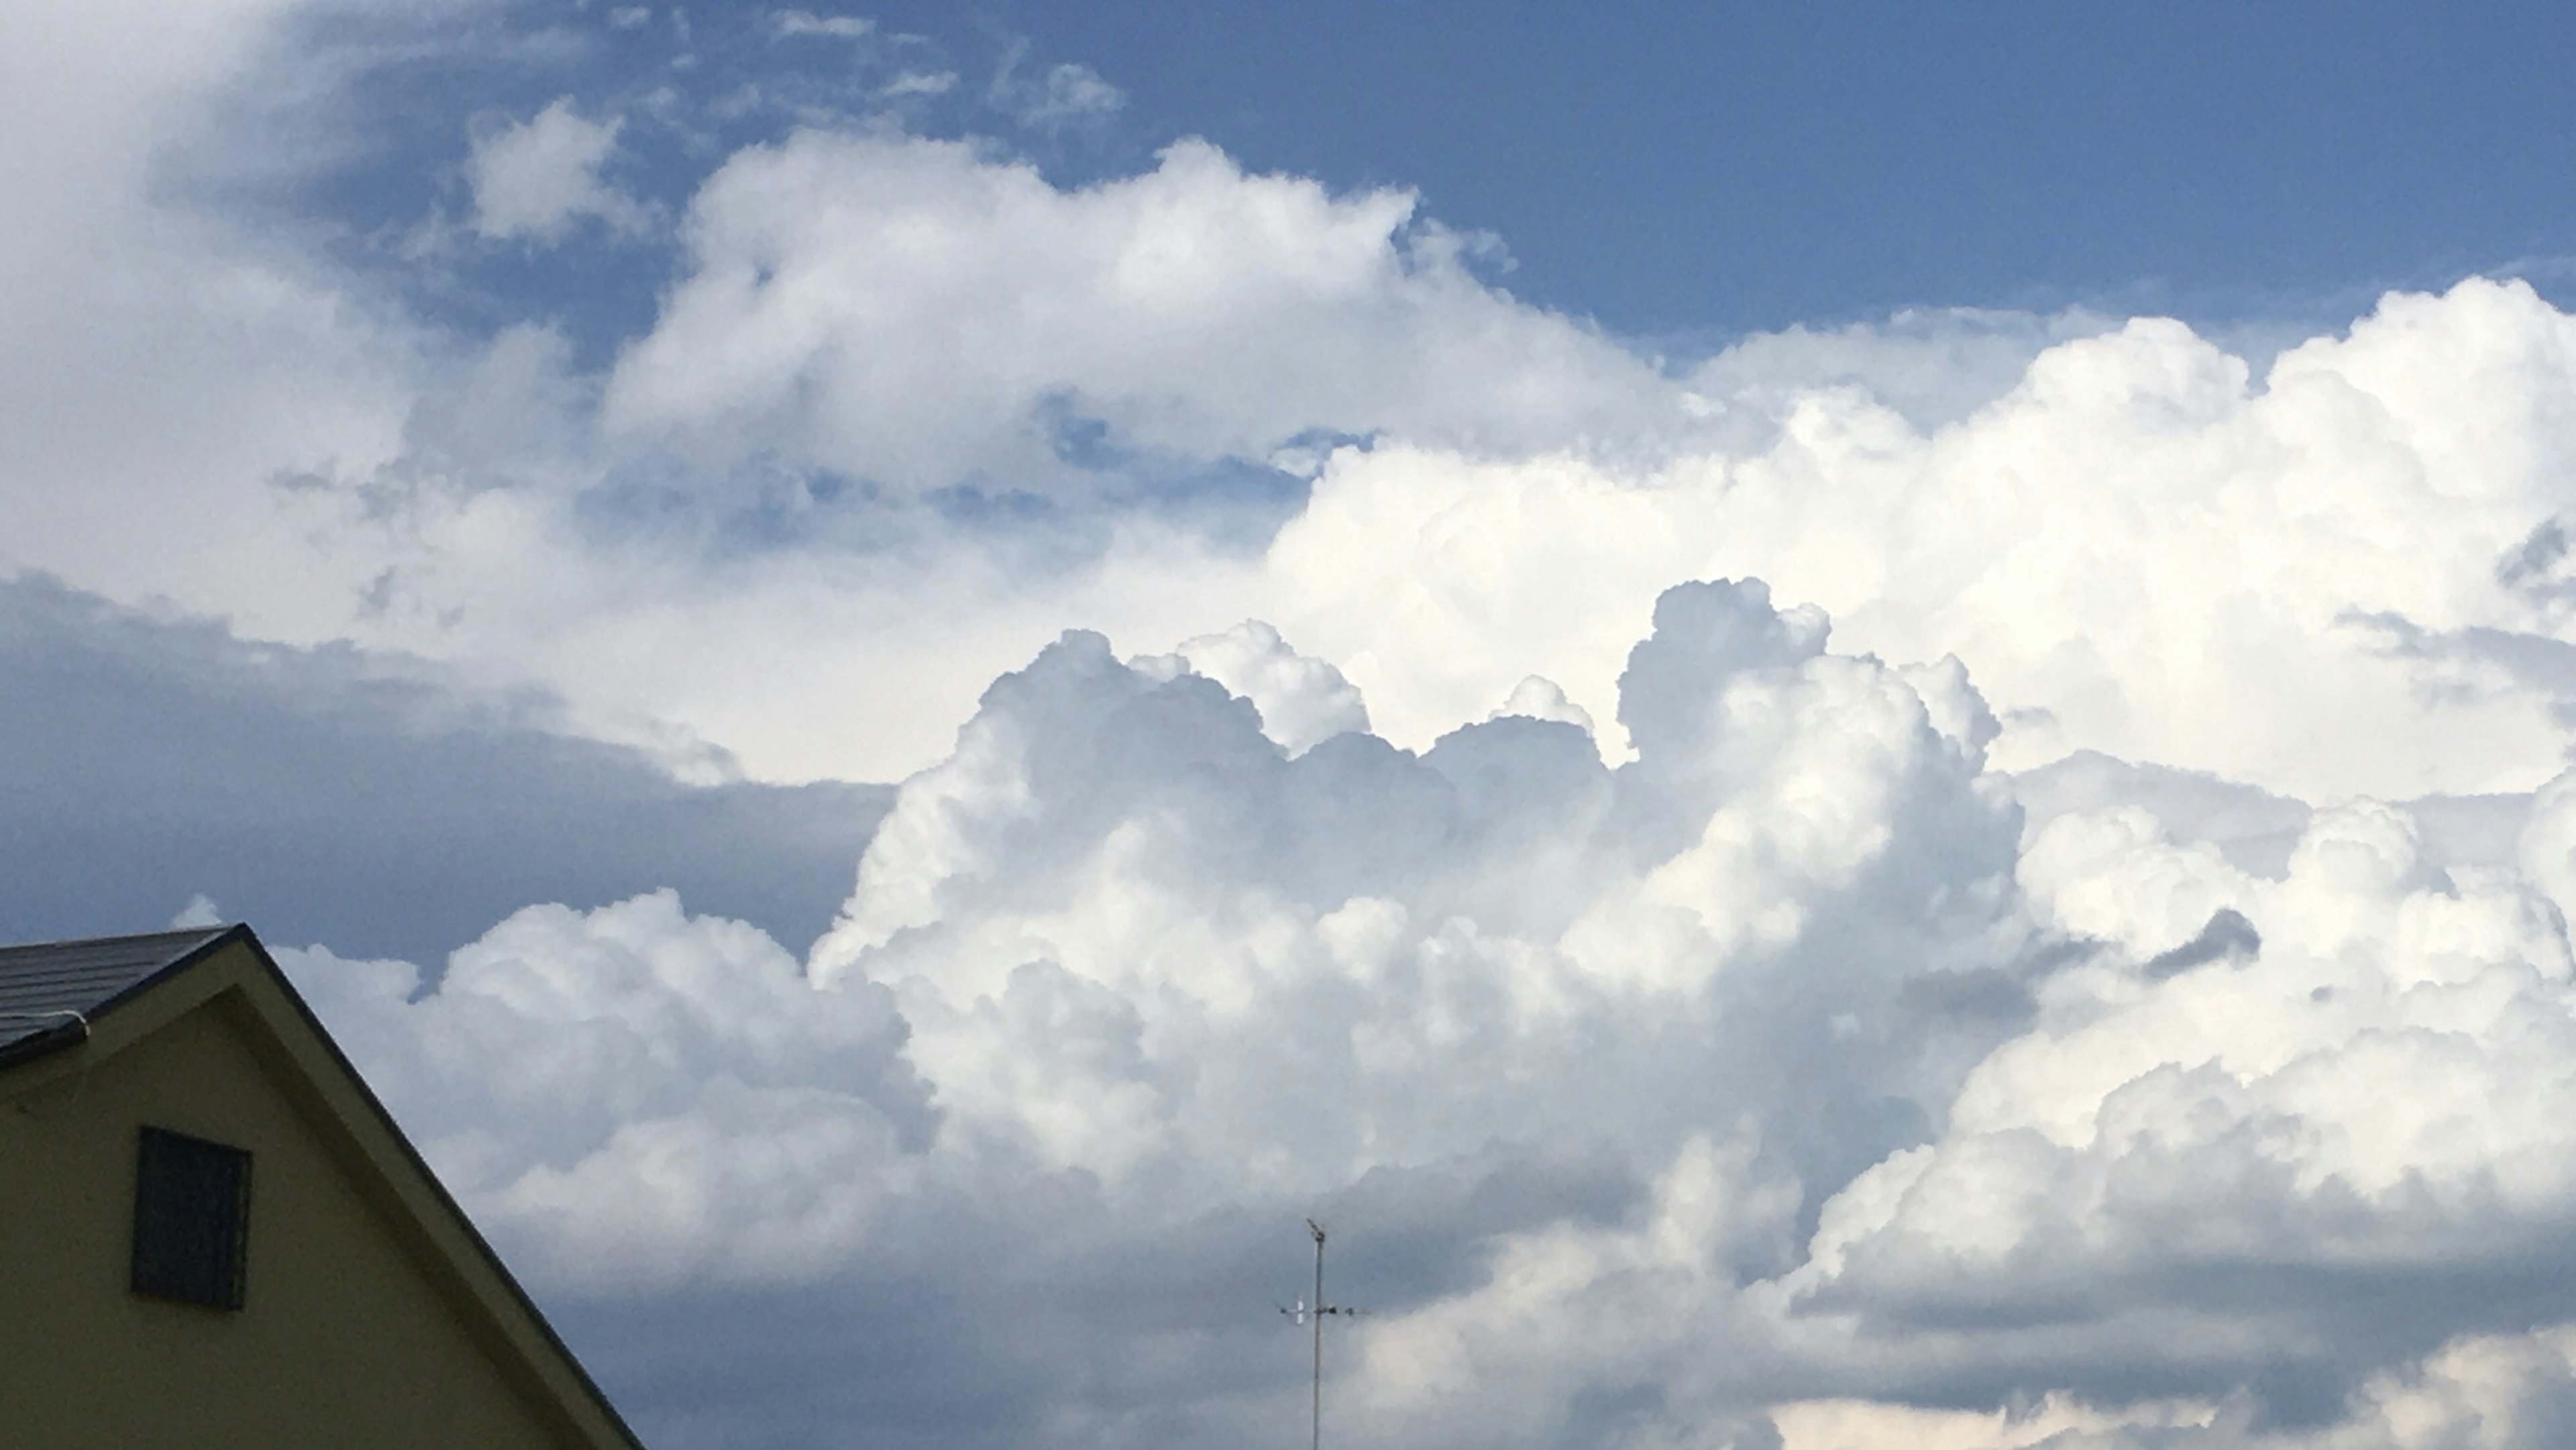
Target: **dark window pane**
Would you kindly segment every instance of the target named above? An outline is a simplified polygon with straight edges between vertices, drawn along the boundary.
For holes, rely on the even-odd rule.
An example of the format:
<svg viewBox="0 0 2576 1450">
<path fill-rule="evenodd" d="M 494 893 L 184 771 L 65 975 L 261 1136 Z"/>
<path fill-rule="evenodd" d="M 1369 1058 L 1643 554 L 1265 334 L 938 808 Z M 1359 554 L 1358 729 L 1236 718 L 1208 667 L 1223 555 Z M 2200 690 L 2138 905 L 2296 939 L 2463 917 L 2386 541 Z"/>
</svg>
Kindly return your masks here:
<svg viewBox="0 0 2576 1450">
<path fill-rule="evenodd" d="M 141 1130 L 134 1221 L 131 1284 L 134 1292 L 222 1309 L 240 1309 L 243 1300 L 251 1158 L 247 1151 L 147 1126 Z"/>
</svg>

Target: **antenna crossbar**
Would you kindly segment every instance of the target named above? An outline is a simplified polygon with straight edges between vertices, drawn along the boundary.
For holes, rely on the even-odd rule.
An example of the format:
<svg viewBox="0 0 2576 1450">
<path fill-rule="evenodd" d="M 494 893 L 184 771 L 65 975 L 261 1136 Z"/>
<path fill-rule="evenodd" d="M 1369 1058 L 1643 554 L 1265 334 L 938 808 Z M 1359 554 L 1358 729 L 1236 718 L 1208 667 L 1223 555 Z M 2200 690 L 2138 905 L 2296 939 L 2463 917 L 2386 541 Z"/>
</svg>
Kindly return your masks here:
<svg viewBox="0 0 2576 1450">
<path fill-rule="evenodd" d="M 1280 1312 L 1302 1327 L 1312 1325 L 1311 1447 L 1320 1450 L 1322 1339 L 1323 1318 L 1331 1315 L 1356 1316 L 1363 1312 L 1359 1308 L 1327 1304 L 1324 1292 L 1324 1254 L 1328 1231 L 1311 1217 L 1306 1222 L 1315 1246 L 1314 1290 L 1312 1301 L 1299 1298 L 1293 1306 L 1281 1306 Z"/>
</svg>

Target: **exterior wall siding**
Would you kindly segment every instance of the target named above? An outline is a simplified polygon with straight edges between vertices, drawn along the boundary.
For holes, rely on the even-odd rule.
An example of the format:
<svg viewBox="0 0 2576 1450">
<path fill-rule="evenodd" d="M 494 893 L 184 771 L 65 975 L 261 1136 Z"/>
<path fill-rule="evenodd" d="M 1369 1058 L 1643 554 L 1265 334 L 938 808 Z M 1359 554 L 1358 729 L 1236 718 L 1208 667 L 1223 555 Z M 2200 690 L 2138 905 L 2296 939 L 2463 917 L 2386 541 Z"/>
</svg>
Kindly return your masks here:
<svg viewBox="0 0 2576 1450">
<path fill-rule="evenodd" d="M 155 1447 L 370 1450 L 374 1447 L 554 1447 L 571 1443 L 476 1334 L 456 1284 L 340 1155 L 281 1065 L 263 1058 L 238 993 L 209 1000 L 106 1059 L 23 1090 L 0 1078 L 0 1441 L 73 1450 Z M 148 1124 L 250 1150 L 254 1165 L 243 1308 L 231 1312 L 142 1297 L 128 1288 L 138 1128 Z"/>
</svg>

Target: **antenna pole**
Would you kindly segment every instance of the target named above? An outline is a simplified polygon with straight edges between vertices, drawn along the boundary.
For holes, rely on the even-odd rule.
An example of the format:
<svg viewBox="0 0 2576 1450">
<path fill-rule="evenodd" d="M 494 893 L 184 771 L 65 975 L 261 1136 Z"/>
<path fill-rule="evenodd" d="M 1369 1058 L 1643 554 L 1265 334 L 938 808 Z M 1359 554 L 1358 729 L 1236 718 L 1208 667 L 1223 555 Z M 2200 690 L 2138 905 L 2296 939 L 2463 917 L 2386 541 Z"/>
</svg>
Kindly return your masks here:
<svg viewBox="0 0 2576 1450">
<path fill-rule="evenodd" d="M 1322 1323 L 1325 1303 L 1323 1287 L 1323 1267 L 1326 1231 L 1310 1218 L 1308 1222 L 1315 1244 L 1315 1275 L 1313 1331 L 1312 1450 L 1320 1450 L 1320 1404 Z"/>
<path fill-rule="evenodd" d="M 1327 1234 L 1323 1226 L 1311 1218 L 1306 1221 L 1315 1246 L 1315 1269 L 1312 1301 L 1299 1298 L 1294 1307 L 1281 1304 L 1279 1312 L 1305 1328 L 1311 1315 L 1312 1355 L 1311 1423 L 1311 1450 L 1321 1450 L 1321 1401 L 1323 1320 L 1326 1315 L 1354 1316 L 1364 1312 L 1357 1307 L 1328 1305 L 1324 1299 L 1324 1256 Z"/>
</svg>

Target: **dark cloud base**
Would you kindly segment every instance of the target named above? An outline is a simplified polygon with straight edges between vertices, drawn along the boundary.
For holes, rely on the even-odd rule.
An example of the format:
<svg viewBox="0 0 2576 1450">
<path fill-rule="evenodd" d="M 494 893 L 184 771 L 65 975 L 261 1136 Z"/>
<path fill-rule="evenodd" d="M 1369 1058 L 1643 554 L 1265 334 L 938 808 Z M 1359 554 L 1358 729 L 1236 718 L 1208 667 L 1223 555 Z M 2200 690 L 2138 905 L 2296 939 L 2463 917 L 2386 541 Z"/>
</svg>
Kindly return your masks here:
<svg viewBox="0 0 2576 1450">
<path fill-rule="evenodd" d="M 558 1290 L 545 1295 L 549 1314 L 649 1443 L 793 1450 L 827 1446 L 950 1447 L 1177 1445 L 1295 1442 L 1305 1426 L 1308 1340 L 1276 1307 L 1309 1291 L 1308 1213 L 1335 1227 L 1327 1297 L 1377 1315 L 1400 1314 L 1474 1288 L 1490 1270 L 1485 1255 L 1493 1237 L 1554 1224 L 1613 1226 L 1643 1209 L 1643 1186 L 1614 1151 L 1497 1143 L 1478 1154 L 1416 1167 L 1376 1169 L 1341 1190 L 1300 1200 L 1234 1204 L 1141 1237 L 1079 1172 L 1041 1177 L 1005 1206 L 925 1202 L 905 1212 L 862 1267 L 809 1284 L 680 1288 L 637 1298 Z M 1346 1372 L 1355 1352 L 1345 1337 L 1328 1350 L 1328 1373 Z"/>
<path fill-rule="evenodd" d="M 385 679 L 345 649 L 302 651 L 243 643 L 215 624 L 148 617 L 38 577 L 0 583 L 0 674 L 10 682 L 0 710 L 0 939 L 29 940 L 158 928 L 199 892 L 281 944 L 328 942 L 344 954 L 397 956 L 431 965 L 532 900 L 590 907 L 669 885 L 697 912 L 746 919 L 791 945 L 820 935 L 849 891 L 851 869 L 892 799 L 890 788 L 857 784 L 686 786 L 633 750 L 554 734 L 528 722 L 530 702 L 483 703 L 425 680 Z"/>
</svg>

